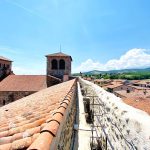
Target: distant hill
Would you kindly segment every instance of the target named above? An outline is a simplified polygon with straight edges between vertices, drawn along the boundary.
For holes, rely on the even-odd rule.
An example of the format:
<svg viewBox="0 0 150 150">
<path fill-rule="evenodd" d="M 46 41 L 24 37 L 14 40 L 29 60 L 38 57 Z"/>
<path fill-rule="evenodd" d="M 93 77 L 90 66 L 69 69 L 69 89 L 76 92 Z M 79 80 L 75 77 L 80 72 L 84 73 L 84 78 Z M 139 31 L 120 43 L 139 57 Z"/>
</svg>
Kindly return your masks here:
<svg viewBox="0 0 150 150">
<path fill-rule="evenodd" d="M 150 72 L 150 68 L 146 68 L 142 69 L 127 69 L 117 70 L 103 71 L 95 70 L 82 73 L 88 75 L 93 75 L 91 74 L 95 75 L 99 74 L 112 73 L 117 73 L 115 74 L 119 73 L 123 73 L 136 72 Z"/>
</svg>

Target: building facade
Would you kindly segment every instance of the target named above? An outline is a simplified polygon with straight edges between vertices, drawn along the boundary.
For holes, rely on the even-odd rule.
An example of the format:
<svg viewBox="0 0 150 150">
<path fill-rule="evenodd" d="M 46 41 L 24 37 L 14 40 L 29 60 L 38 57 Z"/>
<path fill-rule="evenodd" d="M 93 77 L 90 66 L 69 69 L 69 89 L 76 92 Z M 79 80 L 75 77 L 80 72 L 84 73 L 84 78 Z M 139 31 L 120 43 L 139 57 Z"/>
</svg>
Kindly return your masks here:
<svg viewBox="0 0 150 150">
<path fill-rule="evenodd" d="M 59 78 L 64 81 L 67 81 L 71 75 L 71 67 L 72 57 L 68 55 L 61 52 L 57 53 L 51 54 L 50 55 L 46 55 L 47 59 L 47 75 L 49 75 Z"/>
<path fill-rule="evenodd" d="M 0 106 L 2 106 L 9 103 L 27 96 L 39 91 L 43 89 L 45 89 L 53 85 L 58 84 L 61 82 L 60 79 L 58 79 L 54 77 L 49 75 L 50 76 L 42 75 L 10 75 L 0 82 Z"/>
<path fill-rule="evenodd" d="M 10 74 L 12 73 L 12 61 L 4 57 L 0 56 L 0 81 Z"/>
</svg>

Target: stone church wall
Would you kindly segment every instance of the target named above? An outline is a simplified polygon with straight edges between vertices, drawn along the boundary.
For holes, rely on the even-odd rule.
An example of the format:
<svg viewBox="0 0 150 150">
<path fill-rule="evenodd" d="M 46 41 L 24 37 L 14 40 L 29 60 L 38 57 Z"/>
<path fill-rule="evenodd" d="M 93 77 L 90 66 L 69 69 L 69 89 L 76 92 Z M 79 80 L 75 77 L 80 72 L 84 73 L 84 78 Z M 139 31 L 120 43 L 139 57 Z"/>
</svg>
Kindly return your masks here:
<svg viewBox="0 0 150 150">
<path fill-rule="evenodd" d="M 3 106 L 5 102 L 5 104 L 7 104 L 14 101 L 22 98 L 31 94 L 35 93 L 36 92 L 28 91 L 16 91 L 12 92 L 11 90 L 11 92 L 7 91 L 0 91 L 0 106 Z"/>
<path fill-rule="evenodd" d="M 61 78 L 62 79 L 64 74 L 65 76 L 66 74 L 70 76 L 71 74 L 71 61 L 70 57 L 59 57 L 55 56 L 57 57 L 52 58 L 54 57 L 48 57 L 47 60 L 47 75 L 51 75 L 57 77 L 57 78 Z M 51 63 L 53 59 L 56 59 L 58 63 L 58 69 L 52 69 L 52 67 Z M 65 70 L 61 69 L 59 69 L 59 60 L 62 59 L 65 61 Z"/>
</svg>

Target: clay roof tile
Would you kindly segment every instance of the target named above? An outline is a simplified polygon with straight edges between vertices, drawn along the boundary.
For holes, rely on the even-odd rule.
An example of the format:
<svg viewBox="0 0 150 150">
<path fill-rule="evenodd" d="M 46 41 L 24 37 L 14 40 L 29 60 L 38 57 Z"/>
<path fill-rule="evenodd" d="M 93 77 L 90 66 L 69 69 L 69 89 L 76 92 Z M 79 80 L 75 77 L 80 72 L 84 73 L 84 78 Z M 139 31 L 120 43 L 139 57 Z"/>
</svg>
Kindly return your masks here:
<svg viewBox="0 0 150 150">
<path fill-rule="evenodd" d="M 31 145 L 30 146 L 27 150 L 46 150 L 50 149 L 50 145 L 53 139 L 53 137 L 50 133 L 46 132 L 44 132 L 39 135 L 41 136 L 37 136 L 39 137 L 34 141 L 35 142 Z"/>
<path fill-rule="evenodd" d="M 10 149 L 14 150 L 21 149 L 41 149 L 39 150 L 47 149 L 49 148 L 54 136 L 58 133 L 59 125 L 64 121 L 62 121 L 67 108 L 71 100 L 71 97 L 73 93 L 73 90 L 70 90 L 75 82 L 75 80 L 72 80 L 67 82 L 48 88 L 19 100 L 0 108 L 0 112 L 2 115 L 0 119 L 0 123 L 1 121 L 2 123 L 0 126 L 0 135 L 2 142 L 1 140 L 0 150 L 5 150 Z M 65 96 L 68 95 L 70 96 Z M 9 111 L 4 111 L 7 110 Z"/>
<path fill-rule="evenodd" d="M 13 144 L 10 143 L 8 144 L 0 145 L 0 150 L 10 150 L 11 149 L 11 145 Z"/>
<path fill-rule="evenodd" d="M 47 84 L 46 80 L 47 76 L 43 75 L 10 75 L 1 82 L 0 83 L 0 91 L 32 91 L 32 92 L 41 90 L 47 88 Z"/>
</svg>

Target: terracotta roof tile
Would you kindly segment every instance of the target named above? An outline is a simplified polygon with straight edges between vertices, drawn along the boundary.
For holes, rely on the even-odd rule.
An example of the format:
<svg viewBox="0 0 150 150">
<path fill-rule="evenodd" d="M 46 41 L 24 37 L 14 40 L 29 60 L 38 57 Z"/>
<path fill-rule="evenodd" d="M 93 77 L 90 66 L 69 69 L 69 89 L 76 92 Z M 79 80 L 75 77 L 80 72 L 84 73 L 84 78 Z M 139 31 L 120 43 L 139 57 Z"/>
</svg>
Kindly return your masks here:
<svg viewBox="0 0 150 150">
<path fill-rule="evenodd" d="M 59 112 L 64 115 L 64 114 L 66 110 L 65 108 L 61 107 L 59 107 L 57 111 L 58 112 Z"/>
<path fill-rule="evenodd" d="M 1 82 L 0 83 L 0 91 L 37 91 L 47 88 L 47 84 L 46 80 L 47 76 L 43 75 L 10 75 Z"/>
<path fill-rule="evenodd" d="M 50 145 L 53 139 L 53 137 L 50 133 L 46 132 L 41 133 L 40 135 L 35 141 L 28 149 L 29 150 L 49 150 L 50 149 Z"/>
<path fill-rule="evenodd" d="M 12 136 L 8 136 L 6 137 L 2 137 L 0 140 L 0 145 L 7 144 L 12 142 Z"/>
<path fill-rule="evenodd" d="M 0 150 L 10 150 L 11 148 L 11 143 L 8 144 L 0 145 Z"/>
<path fill-rule="evenodd" d="M 124 84 L 116 83 L 112 83 L 114 84 L 110 84 L 106 86 L 105 87 L 113 89 L 114 88 L 122 86 Z"/>
<path fill-rule="evenodd" d="M 142 98 L 131 97 L 133 98 L 127 98 L 122 100 L 125 102 L 125 103 L 138 109 L 142 110 L 146 112 L 150 115 L 150 99 L 145 98 L 141 99 Z"/>
<path fill-rule="evenodd" d="M 0 132 L 0 138 L 3 137 L 9 136 L 8 135 L 8 130 L 4 130 L 6 131 Z"/>
<path fill-rule="evenodd" d="M 18 140 L 23 138 L 23 133 L 16 133 L 18 134 L 14 134 L 12 137 L 12 141 Z"/>
<path fill-rule="evenodd" d="M 63 118 L 63 117 L 60 113 L 56 113 L 48 122 L 53 121 L 51 120 L 55 120 L 60 123 L 61 123 L 61 122 Z"/>
<path fill-rule="evenodd" d="M 0 125 L 0 150 L 10 150 L 28 149 L 26 148 L 33 149 L 41 149 L 41 150 L 49 148 L 52 141 L 53 137 L 57 133 L 59 126 L 61 123 L 63 119 L 65 112 L 67 108 L 70 103 L 72 95 L 73 95 L 74 91 L 71 90 L 75 84 L 75 80 L 70 80 L 72 81 L 65 82 L 51 87 L 31 95 L 9 104 L 0 108 L 0 113 L 1 115 L 0 122 L 2 122 Z"/>
<path fill-rule="evenodd" d="M 32 138 L 30 137 L 28 137 L 26 138 L 14 141 L 12 144 L 11 149 L 13 150 L 17 150 L 27 148 L 31 145 L 32 141 Z"/>
<path fill-rule="evenodd" d="M 53 134 L 51 135 L 56 136 L 57 130 L 58 132 L 59 124 L 59 123 L 53 120 L 48 123 L 47 124 L 42 130 L 41 132 L 50 132 L 50 134 Z"/>
</svg>

